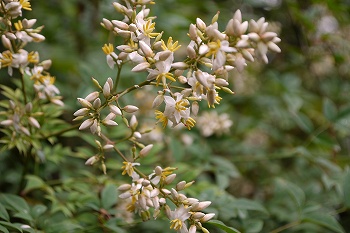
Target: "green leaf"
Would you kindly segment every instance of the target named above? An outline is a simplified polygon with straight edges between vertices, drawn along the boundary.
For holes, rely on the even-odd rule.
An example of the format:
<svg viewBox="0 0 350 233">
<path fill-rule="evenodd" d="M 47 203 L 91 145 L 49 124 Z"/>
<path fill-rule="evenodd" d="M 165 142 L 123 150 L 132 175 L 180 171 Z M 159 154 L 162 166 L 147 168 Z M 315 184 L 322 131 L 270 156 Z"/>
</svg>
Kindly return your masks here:
<svg viewBox="0 0 350 233">
<path fill-rule="evenodd" d="M 326 118 L 330 121 L 334 121 L 336 119 L 337 115 L 338 114 L 336 105 L 328 98 L 325 98 L 323 102 L 323 113 Z"/>
<path fill-rule="evenodd" d="M 21 228 L 12 223 L 1 221 L 0 222 L 0 227 L 1 225 L 6 227 L 8 228 L 15 229 L 20 232 L 23 232 Z"/>
<path fill-rule="evenodd" d="M 4 206 L 0 203 L 0 218 L 7 221 L 10 221 L 8 213 Z"/>
<path fill-rule="evenodd" d="M 6 233 L 10 233 L 9 232 L 4 226 L 0 225 L 0 232 Z"/>
<path fill-rule="evenodd" d="M 33 219 L 31 215 L 27 212 L 19 212 L 17 213 L 16 213 L 13 215 L 14 217 L 26 220 L 30 222 L 31 221 L 33 221 Z"/>
<path fill-rule="evenodd" d="M 108 184 L 103 190 L 101 194 L 101 204 L 102 208 L 107 209 L 111 208 L 117 201 L 117 190 L 116 186 L 112 184 Z"/>
<path fill-rule="evenodd" d="M 299 112 L 296 114 L 291 115 L 294 117 L 295 121 L 302 130 L 308 133 L 311 133 L 314 129 L 313 123 L 312 122 L 308 116 L 300 112 Z"/>
<path fill-rule="evenodd" d="M 292 199 L 299 208 L 301 208 L 305 201 L 305 194 L 303 190 L 301 188 L 294 184 L 288 181 L 281 178 L 277 178 L 276 181 L 278 187 L 287 192 L 287 193 Z"/>
<path fill-rule="evenodd" d="M 25 193 L 27 193 L 31 191 L 31 190 L 38 189 L 42 188 L 46 186 L 44 181 L 40 178 L 36 176 L 32 175 L 26 175 L 27 183 L 23 191 Z"/>
<path fill-rule="evenodd" d="M 261 232 L 262 228 L 263 228 L 264 222 L 262 220 L 254 219 L 249 219 L 246 221 L 244 221 L 245 231 L 247 233 L 257 233 Z"/>
<path fill-rule="evenodd" d="M 322 213 L 318 213 L 312 212 L 313 213 L 309 213 L 303 214 L 302 219 L 303 222 L 309 222 L 320 226 L 325 227 L 334 232 L 341 233 L 345 233 L 344 229 L 342 227 L 333 216 L 326 214 Z"/>
<path fill-rule="evenodd" d="M 343 191 L 344 199 L 344 203 L 347 208 L 350 208 L 350 171 L 346 171 L 348 172 L 346 173 L 343 181 Z"/>
<path fill-rule="evenodd" d="M 35 219 L 43 214 L 47 209 L 47 207 L 43 205 L 39 204 L 37 205 L 35 205 L 31 210 L 31 216 Z"/>
<path fill-rule="evenodd" d="M 206 223 L 211 224 L 223 230 L 227 233 L 239 233 L 241 232 L 236 229 L 231 227 L 226 226 L 223 222 L 222 222 L 218 220 L 210 220 L 210 221 Z"/>
<path fill-rule="evenodd" d="M 29 207 L 25 200 L 22 198 L 18 196 L 11 194 L 2 194 L 1 196 L 7 204 L 11 207 L 12 207 L 12 210 L 15 210 L 19 212 L 29 213 Z"/>
<path fill-rule="evenodd" d="M 263 213 L 268 214 L 267 210 L 259 203 L 255 201 L 249 200 L 250 199 L 239 198 L 241 199 L 236 199 L 230 203 L 233 208 L 238 209 L 247 210 L 251 210 L 263 212 Z"/>
</svg>

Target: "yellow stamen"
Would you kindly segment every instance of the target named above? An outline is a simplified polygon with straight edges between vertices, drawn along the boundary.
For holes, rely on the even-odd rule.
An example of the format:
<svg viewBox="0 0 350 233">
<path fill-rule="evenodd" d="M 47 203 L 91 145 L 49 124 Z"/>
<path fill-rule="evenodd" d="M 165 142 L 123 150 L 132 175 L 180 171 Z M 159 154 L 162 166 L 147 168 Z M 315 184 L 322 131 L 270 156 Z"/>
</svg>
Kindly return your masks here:
<svg viewBox="0 0 350 233">
<path fill-rule="evenodd" d="M 164 114 L 164 113 L 158 110 L 155 110 L 155 118 L 158 119 L 158 122 L 161 122 L 164 129 L 166 127 L 168 123 L 168 119 Z"/>
<path fill-rule="evenodd" d="M 183 222 L 179 219 L 175 219 L 169 222 L 171 223 L 170 228 L 170 229 L 179 230 L 182 228 Z"/>
<path fill-rule="evenodd" d="M 106 44 L 105 43 L 103 47 L 102 48 L 103 52 L 107 55 L 109 55 L 114 52 L 114 49 L 113 44 L 109 43 L 108 45 Z"/>
<path fill-rule="evenodd" d="M 20 3 L 23 9 L 31 11 L 32 9 L 31 10 L 31 5 L 29 1 L 31 0 L 20 0 Z"/>
</svg>

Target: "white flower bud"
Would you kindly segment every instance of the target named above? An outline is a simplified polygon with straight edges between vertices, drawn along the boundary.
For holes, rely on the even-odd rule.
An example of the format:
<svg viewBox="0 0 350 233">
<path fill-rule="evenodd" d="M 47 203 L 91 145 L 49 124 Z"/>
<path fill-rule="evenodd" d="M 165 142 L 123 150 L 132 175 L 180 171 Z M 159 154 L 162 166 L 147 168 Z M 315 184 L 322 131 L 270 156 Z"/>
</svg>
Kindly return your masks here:
<svg viewBox="0 0 350 233">
<path fill-rule="evenodd" d="M 123 199 L 127 199 L 127 198 L 131 197 L 131 193 L 128 191 L 126 192 L 125 192 L 119 195 L 119 198 Z"/>
<path fill-rule="evenodd" d="M 92 108 L 92 104 L 88 101 L 84 99 L 80 98 L 77 98 L 79 102 L 83 107 L 88 108 Z"/>
<path fill-rule="evenodd" d="M 12 48 L 11 41 L 4 35 L 2 35 L 1 40 L 2 38 L 2 42 L 4 46 L 4 47 L 11 50 Z"/>
<path fill-rule="evenodd" d="M 111 89 L 109 83 L 107 82 L 105 82 L 103 89 L 103 94 L 106 98 L 110 96 Z"/>
<path fill-rule="evenodd" d="M 215 78 L 215 85 L 220 86 L 218 87 L 227 86 L 229 84 L 225 79 L 221 78 L 217 78 L 216 80 Z"/>
<path fill-rule="evenodd" d="M 109 107 L 110 112 L 114 113 L 116 115 L 120 115 L 118 116 L 122 115 L 122 112 L 121 111 L 117 106 L 110 104 Z"/>
<path fill-rule="evenodd" d="M 30 133 L 28 129 L 22 126 L 21 125 L 20 129 L 22 132 L 28 136 L 30 136 Z"/>
<path fill-rule="evenodd" d="M 138 123 L 137 119 L 135 115 L 132 115 L 131 119 L 130 120 L 129 124 L 131 128 L 131 129 L 135 130 L 138 124 Z"/>
<path fill-rule="evenodd" d="M 140 72 L 144 71 L 151 66 L 150 65 L 148 62 L 143 62 L 139 64 L 134 67 L 131 71 L 136 72 Z"/>
<path fill-rule="evenodd" d="M 95 156 L 93 156 L 89 158 L 85 163 L 85 165 L 93 165 L 97 160 L 98 162 L 98 158 Z"/>
<path fill-rule="evenodd" d="M 214 217 L 216 215 L 213 213 L 208 213 L 210 214 L 205 214 L 205 216 L 199 221 L 203 223 L 208 221 Z"/>
<path fill-rule="evenodd" d="M 261 37 L 262 40 L 266 42 L 273 40 L 274 37 L 277 37 L 277 33 L 273 32 L 265 32 Z"/>
<path fill-rule="evenodd" d="M 171 65 L 171 66 L 176 69 L 179 69 L 184 70 L 188 68 L 188 64 L 187 64 L 184 62 L 176 62 Z"/>
<path fill-rule="evenodd" d="M 95 100 L 97 97 L 98 99 L 99 94 L 100 93 L 96 91 L 94 92 L 93 92 L 87 95 L 85 98 L 86 101 L 91 102 Z"/>
<path fill-rule="evenodd" d="M 148 145 L 141 150 L 139 154 L 141 156 L 139 157 L 144 157 L 149 154 L 149 153 L 153 147 L 153 144 L 150 144 Z"/>
<path fill-rule="evenodd" d="M 174 53 L 169 50 L 165 50 L 165 51 L 158 52 L 157 55 L 158 56 L 160 61 L 164 61 L 169 58 L 170 55 L 174 55 L 172 54 Z"/>
<path fill-rule="evenodd" d="M 188 233 L 196 233 L 197 232 L 197 228 L 196 225 L 191 225 L 189 229 Z"/>
<path fill-rule="evenodd" d="M 155 170 L 155 174 L 158 176 L 160 176 L 161 175 L 163 170 L 160 166 L 156 166 Z"/>
<path fill-rule="evenodd" d="M 197 55 L 195 49 L 191 46 L 190 45 L 186 47 L 188 48 L 186 49 L 188 57 L 193 59 L 196 58 Z"/>
<path fill-rule="evenodd" d="M 40 128 L 40 124 L 39 123 L 35 118 L 31 117 L 29 117 L 28 120 L 30 124 L 31 125 L 39 129 Z"/>
<path fill-rule="evenodd" d="M 169 184 L 173 182 L 176 177 L 176 174 L 171 174 L 165 178 L 165 184 Z"/>
<path fill-rule="evenodd" d="M 144 179 L 141 184 L 142 184 L 142 186 L 146 187 L 151 184 L 150 183 L 150 182 L 151 181 Z"/>
<path fill-rule="evenodd" d="M 80 125 L 79 130 L 82 130 L 87 128 L 91 126 L 94 122 L 94 120 L 90 118 L 86 120 Z"/>
<path fill-rule="evenodd" d="M 116 20 L 112 20 L 112 22 L 111 20 L 112 24 L 120 29 L 125 30 L 129 30 L 129 25 L 126 23 L 122 21 Z"/>
<path fill-rule="evenodd" d="M 194 211 L 201 211 L 206 208 L 211 204 L 211 201 L 203 201 L 198 203 L 197 203 L 192 206 L 191 210 Z"/>
<path fill-rule="evenodd" d="M 9 126 L 13 124 L 13 120 L 8 119 L 8 120 L 1 121 L 0 124 L 5 126 Z"/>
<path fill-rule="evenodd" d="M 196 212 L 191 216 L 195 219 L 199 219 L 198 220 L 204 217 L 206 215 L 204 213 L 200 212 Z"/>
<path fill-rule="evenodd" d="M 141 49 L 145 56 L 146 57 L 153 57 L 154 55 L 154 54 L 151 48 L 143 41 L 139 41 L 139 45 Z"/>
<path fill-rule="evenodd" d="M 150 194 L 150 197 L 153 198 L 159 195 L 160 192 L 158 188 L 154 189 L 153 189 Z"/>
<path fill-rule="evenodd" d="M 137 131 L 136 130 L 133 134 L 133 138 L 134 137 L 137 139 L 141 139 L 142 137 L 141 133 Z"/>
<path fill-rule="evenodd" d="M 197 101 L 194 101 L 192 104 L 192 112 L 196 117 L 199 111 L 199 105 Z"/>
<path fill-rule="evenodd" d="M 40 63 L 41 65 L 44 69 L 44 70 L 48 70 L 51 66 L 52 65 L 52 61 L 49 59 L 47 60 L 45 60 Z"/>
<path fill-rule="evenodd" d="M 268 48 L 273 51 L 279 53 L 281 52 L 281 49 L 273 42 L 271 41 L 267 43 Z"/>
<path fill-rule="evenodd" d="M 100 98 L 96 98 L 93 103 L 92 105 L 94 109 L 96 109 L 100 108 L 101 104 L 101 102 Z"/>
<path fill-rule="evenodd" d="M 125 105 L 127 106 L 123 107 L 123 110 L 128 113 L 133 113 L 137 111 L 138 111 L 138 107 L 137 107 L 133 105 Z"/>
<path fill-rule="evenodd" d="M 202 20 L 199 18 L 197 18 L 196 21 L 197 28 L 202 31 L 205 31 L 206 27 L 207 27 L 203 20 Z"/>
<path fill-rule="evenodd" d="M 176 184 L 176 190 L 180 191 L 184 189 L 186 184 L 186 181 L 180 181 L 180 182 Z"/>
<path fill-rule="evenodd" d="M 197 29 L 195 25 L 194 24 L 190 24 L 189 31 L 189 36 L 191 40 L 196 41 L 198 36 L 197 33 Z"/>
<path fill-rule="evenodd" d="M 248 33 L 247 35 L 249 39 L 255 42 L 258 42 L 260 40 L 260 36 L 256 33 L 254 32 L 250 32 L 252 33 Z"/>
<path fill-rule="evenodd" d="M 206 54 L 209 50 L 209 49 L 208 45 L 204 44 L 202 44 L 199 48 L 199 54 L 201 55 Z"/>
<path fill-rule="evenodd" d="M 114 145 L 110 144 L 107 144 L 104 146 L 103 147 L 104 150 L 109 150 L 114 148 Z"/>
<path fill-rule="evenodd" d="M 115 122 L 115 121 L 107 119 L 105 119 L 101 122 L 105 125 L 110 126 L 116 126 L 119 124 Z"/>
<path fill-rule="evenodd" d="M 178 81 L 182 84 L 184 84 L 188 82 L 187 78 L 184 76 L 182 75 L 178 77 Z"/>
<path fill-rule="evenodd" d="M 103 18 L 101 24 L 105 29 L 109 30 L 113 30 L 113 25 L 110 20 Z"/>
<path fill-rule="evenodd" d="M 32 28 L 36 22 L 37 21 L 36 19 L 32 19 L 28 20 L 29 19 L 23 19 L 22 22 L 23 27 L 27 29 Z"/>
<path fill-rule="evenodd" d="M 250 50 L 244 49 L 242 49 L 241 52 L 244 58 L 249 61 L 252 62 L 254 61 L 254 57 L 252 55 L 249 51 Z"/>
<path fill-rule="evenodd" d="M 157 108 L 164 100 L 164 96 L 162 92 L 161 94 L 157 95 L 152 104 L 152 108 Z"/>
<path fill-rule="evenodd" d="M 130 184 L 123 184 L 119 186 L 118 189 L 119 191 L 123 192 L 129 190 L 130 190 L 131 186 Z"/>
</svg>

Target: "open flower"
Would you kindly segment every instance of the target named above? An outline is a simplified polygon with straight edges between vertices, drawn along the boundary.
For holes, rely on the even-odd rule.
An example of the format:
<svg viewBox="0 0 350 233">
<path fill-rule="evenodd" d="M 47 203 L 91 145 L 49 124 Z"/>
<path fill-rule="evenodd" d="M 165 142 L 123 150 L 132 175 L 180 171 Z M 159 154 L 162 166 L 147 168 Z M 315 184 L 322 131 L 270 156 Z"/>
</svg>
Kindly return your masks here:
<svg viewBox="0 0 350 233">
<path fill-rule="evenodd" d="M 169 216 L 168 216 L 171 221 L 170 222 L 171 224 L 170 229 L 178 230 L 176 231 L 179 233 L 187 233 L 188 231 L 185 221 L 192 215 L 188 212 L 190 211 L 182 205 L 181 206 L 175 209 L 175 211 L 170 211 Z"/>
</svg>

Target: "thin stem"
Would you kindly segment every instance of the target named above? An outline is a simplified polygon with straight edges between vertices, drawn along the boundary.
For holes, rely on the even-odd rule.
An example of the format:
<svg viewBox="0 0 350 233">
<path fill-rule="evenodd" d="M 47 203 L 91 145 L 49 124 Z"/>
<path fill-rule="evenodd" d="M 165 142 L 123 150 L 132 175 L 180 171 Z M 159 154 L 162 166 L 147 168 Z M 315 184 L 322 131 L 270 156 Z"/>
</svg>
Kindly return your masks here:
<svg viewBox="0 0 350 233">
<path fill-rule="evenodd" d="M 120 65 L 118 65 L 118 70 L 116 78 L 114 87 L 113 88 L 112 93 L 116 92 L 120 79 L 121 70 L 122 68 L 122 64 Z"/>
<path fill-rule="evenodd" d="M 268 233 L 278 233 L 287 229 L 291 228 L 300 224 L 300 223 L 299 219 L 298 221 L 295 221 L 282 226 L 271 231 Z"/>
<path fill-rule="evenodd" d="M 24 104 L 27 104 L 27 97 L 26 92 L 24 79 L 24 75 L 22 75 L 21 80 L 22 89 L 24 100 Z"/>
<path fill-rule="evenodd" d="M 139 84 L 134 85 L 121 92 L 119 92 L 121 93 L 117 96 L 120 97 L 130 92 L 139 88 L 150 84 L 153 80 L 153 79 L 151 80 L 147 80 L 143 82 L 142 82 Z"/>
<path fill-rule="evenodd" d="M 41 135 L 45 138 L 47 138 L 61 135 L 72 130 L 78 129 L 77 128 L 81 125 L 79 124 L 75 124 L 77 125 L 73 125 L 65 129 L 59 130 L 61 131 L 54 132 L 50 134 L 46 135 Z"/>
</svg>

